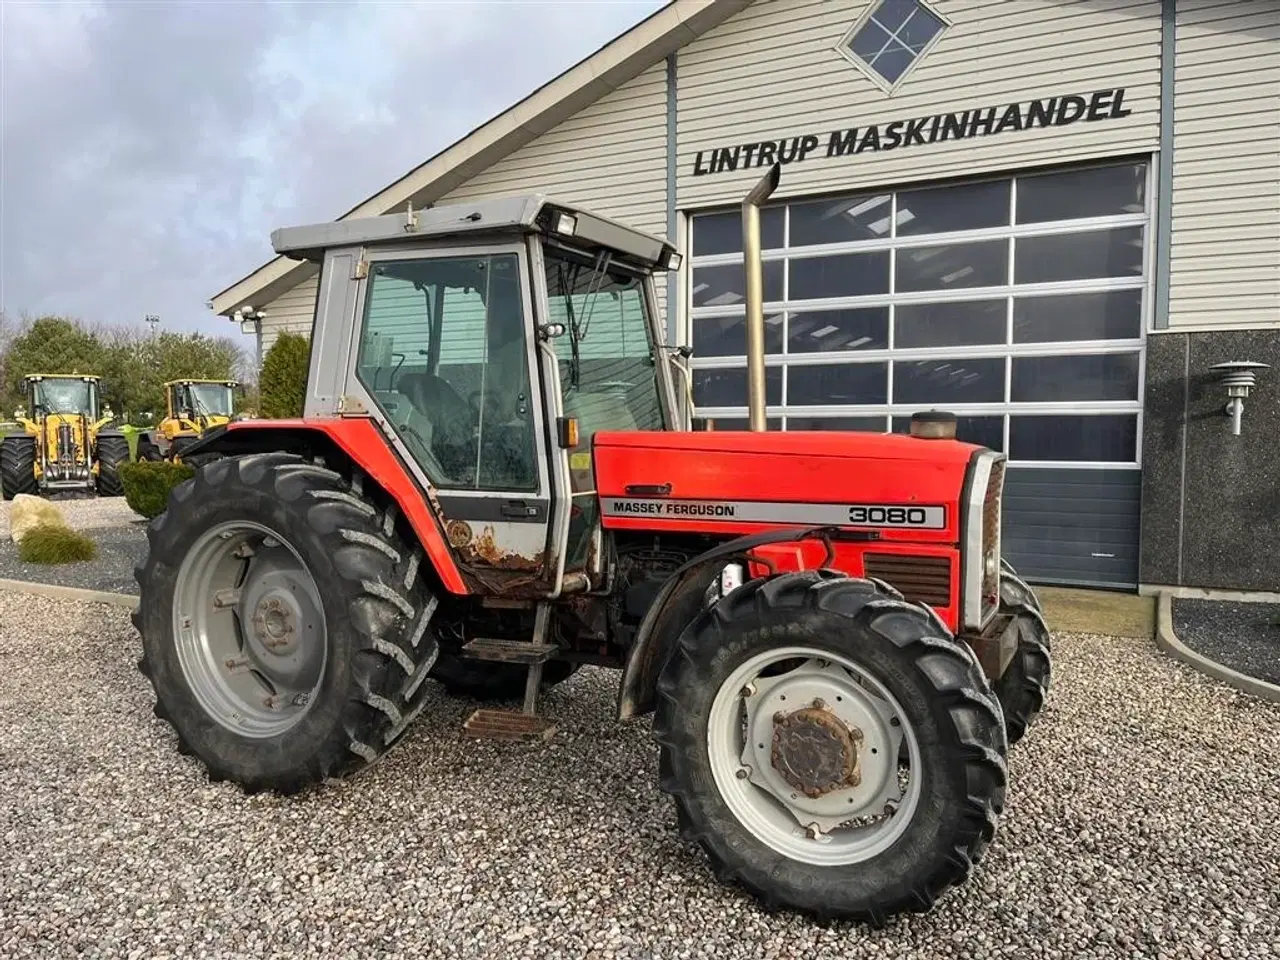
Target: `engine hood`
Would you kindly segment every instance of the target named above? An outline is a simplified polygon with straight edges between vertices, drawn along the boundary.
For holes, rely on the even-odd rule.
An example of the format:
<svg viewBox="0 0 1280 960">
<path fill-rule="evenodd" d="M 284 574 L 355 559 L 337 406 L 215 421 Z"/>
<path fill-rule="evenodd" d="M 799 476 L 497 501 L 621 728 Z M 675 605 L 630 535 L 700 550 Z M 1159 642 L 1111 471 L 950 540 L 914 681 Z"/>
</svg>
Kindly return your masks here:
<svg viewBox="0 0 1280 960">
<path fill-rule="evenodd" d="M 960 503 L 969 464 L 984 447 L 950 440 L 928 440 L 899 435 L 849 432 L 743 432 L 602 432 L 594 435 L 593 462 L 604 522 L 607 527 L 647 528 L 657 523 L 690 521 L 725 532 L 776 525 L 800 524 L 883 527 L 885 539 L 910 538 L 954 543 L 959 535 Z"/>
<path fill-rule="evenodd" d="M 594 435 L 594 447 L 736 454 L 757 454 L 788 457 L 886 460 L 937 463 L 967 464 L 975 452 L 985 448 L 955 440 L 927 440 L 905 435 L 844 431 L 806 431 L 646 432 L 601 432 Z"/>
</svg>

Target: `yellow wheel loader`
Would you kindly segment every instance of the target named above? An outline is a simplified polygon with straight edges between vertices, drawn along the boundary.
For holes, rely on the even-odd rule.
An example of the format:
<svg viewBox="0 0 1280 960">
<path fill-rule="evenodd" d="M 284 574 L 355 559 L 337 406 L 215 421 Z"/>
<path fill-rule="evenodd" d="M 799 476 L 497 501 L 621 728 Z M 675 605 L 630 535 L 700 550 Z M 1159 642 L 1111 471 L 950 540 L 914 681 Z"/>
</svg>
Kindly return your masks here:
<svg viewBox="0 0 1280 960">
<path fill-rule="evenodd" d="M 19 494 L 44 494 L 58 492 L 95 492 L 106 497 L 124 495 L 118 467 L 131 459 L 127 439 L 121 431 L 104 429 L 115 419 L 110 409 L 99 410 L 99 377 L 76 374 L 33 374 L 24 378 L 24 406 L 14 414 L 23 431 L 6 435 L 0 443 L 0 486 L 7 501 Z"/>
<path fill-rule="evenodd" d="M 182 379 L 165 383 L 167 415 L 155 430 L 140 434 L 138 438 L 137 459 L 142 460 L 180 460 L 183 450 L 211 429 L 237 419 L 234 413 L 234 397 L 239 383 L 229 380 Z"/>
</svg>

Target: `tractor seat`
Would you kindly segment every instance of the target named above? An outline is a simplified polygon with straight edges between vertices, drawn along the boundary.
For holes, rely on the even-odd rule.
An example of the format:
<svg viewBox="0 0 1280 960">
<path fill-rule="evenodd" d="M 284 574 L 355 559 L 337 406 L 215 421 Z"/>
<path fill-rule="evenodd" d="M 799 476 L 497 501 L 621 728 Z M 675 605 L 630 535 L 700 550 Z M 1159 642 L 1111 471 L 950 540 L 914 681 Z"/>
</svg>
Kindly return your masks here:
<svg viewBox="0 0 1280 960">
<path fill-rule="evenodd" d="M 431 451 L 451 478 L 461 480 L 475 470 L 475 430 L 474 415 L 470 406 L 448 382 L 437 376 L 424 372 L 406 374 L 398 378 L 396 388 L 418 412 L 430 420 L 432 426 Z"/>
</svg>

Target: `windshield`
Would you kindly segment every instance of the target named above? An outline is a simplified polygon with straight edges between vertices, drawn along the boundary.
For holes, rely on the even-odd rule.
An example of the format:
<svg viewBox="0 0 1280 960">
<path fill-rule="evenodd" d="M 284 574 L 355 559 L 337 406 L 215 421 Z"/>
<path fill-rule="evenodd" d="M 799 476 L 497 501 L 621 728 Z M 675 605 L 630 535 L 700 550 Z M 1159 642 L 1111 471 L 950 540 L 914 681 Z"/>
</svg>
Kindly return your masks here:
<svg viewBox="0 0 1280 960">
<path fill-rule="evenodd" d="M 92 382 L 76 379 L 45 379 L 34 384 L 34 405 L 47 413 L 70 414 L 85 414 L 96 418 L 96 391 Z"/>
<path fill-rule="evenodd" d="M 618 430 L 663 430 L 665 425 L 656 368 L 643 278 L 615 269 L 600 269 L 603 264 L 587 257 L 549 249 L 545 258 L 548 296 L 548 322 L 565 324 L 566 333 L 553 341 L 557 354 L 565 415 L 578 418 L 581 446 L 588 447 L 594 432 Z"/>
<path fill-rule="evenodd" d="M 192 384 L 187 387 L 194 413 L 198 416 L 230 416 L 233 412 L 232 388 L 224 384 Z"/>
</svg>

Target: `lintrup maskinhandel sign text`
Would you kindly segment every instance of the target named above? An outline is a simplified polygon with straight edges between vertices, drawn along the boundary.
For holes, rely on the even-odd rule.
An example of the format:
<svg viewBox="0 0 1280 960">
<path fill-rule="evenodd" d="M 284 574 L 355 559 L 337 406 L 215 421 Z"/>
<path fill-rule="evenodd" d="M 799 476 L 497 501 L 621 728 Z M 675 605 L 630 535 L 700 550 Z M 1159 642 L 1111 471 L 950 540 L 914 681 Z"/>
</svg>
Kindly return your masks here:
<svg viewBox="0 0 1280 960">
<path fill-rule="evenodd" d="M 785 164 L 801 162 L 813 156 L 841 157 L 944 142 L 1041 128 L 1062 127 L 1079 122 L 1091 122 L 1128 117 L 1132 111 L 1123 107 L 1125 88 L 1091 92 L 1086 95 L 1069 95 L 922 117 L 832 131 L 826 135 L 825 152 L 814 154 L 822 144 L 822 135 L 810 133 L 787 138 L 711 148 L 695 154 L 693 176 L 700 176 L 768 166 L 776 161 Z"/>
</svg>

